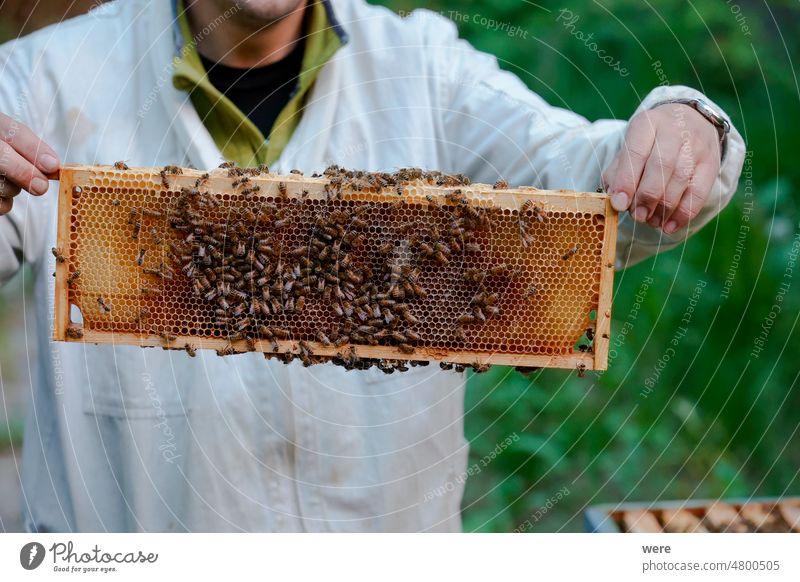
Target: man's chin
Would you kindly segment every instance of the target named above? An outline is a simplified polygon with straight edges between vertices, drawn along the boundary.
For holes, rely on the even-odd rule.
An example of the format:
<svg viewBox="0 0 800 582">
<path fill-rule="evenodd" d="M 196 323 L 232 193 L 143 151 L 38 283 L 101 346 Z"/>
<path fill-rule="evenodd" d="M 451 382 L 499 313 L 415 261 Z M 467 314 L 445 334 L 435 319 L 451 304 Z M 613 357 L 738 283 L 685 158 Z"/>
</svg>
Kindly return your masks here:
<svg viewBox="0 0 800 582">
<path fill-rule="evenodd" d="M 259 28 L 272 25 L 300 9 L 306 4 L 307 0 L 216 0 L 224 5 L 225 9 L 230 12 L 235 11 L 235 18 L 243 24 Z"/>
</svg>

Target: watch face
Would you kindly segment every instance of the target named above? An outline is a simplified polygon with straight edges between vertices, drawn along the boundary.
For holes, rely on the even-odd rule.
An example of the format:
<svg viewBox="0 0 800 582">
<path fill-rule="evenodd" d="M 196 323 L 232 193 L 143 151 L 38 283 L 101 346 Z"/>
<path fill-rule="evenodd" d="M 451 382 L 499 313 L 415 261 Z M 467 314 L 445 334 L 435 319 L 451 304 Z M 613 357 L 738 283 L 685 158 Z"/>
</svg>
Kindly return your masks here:
<svg viewBox="0 0 800 582">
<path fill-rule="evenodd" d="M 711 107 L 704 102 L 698 100 L 697 105 L 698 109 L 718 126 L 723 132 L 727 133 L 729 130 L 729 126 L 728 122 Z"/>
<path fill-rule="evenodd" d="M 719 116 L 707 105 L 701 101 L 696 101 L 696 108 L 702 113 L 708 117 L 710 117 L 716 121 L 719 121 Z"/>
<path fill-rule="evenodd" d="M 698 112 L 709 120 L 712 124 L 716 126 L 720 135 L 721 141 L 730 130 L 730 127 L 727 121 L 721 116 L 711 107 L 707 104 L 699 99 L 694 99 L 692 103 Z"/>
</svg>

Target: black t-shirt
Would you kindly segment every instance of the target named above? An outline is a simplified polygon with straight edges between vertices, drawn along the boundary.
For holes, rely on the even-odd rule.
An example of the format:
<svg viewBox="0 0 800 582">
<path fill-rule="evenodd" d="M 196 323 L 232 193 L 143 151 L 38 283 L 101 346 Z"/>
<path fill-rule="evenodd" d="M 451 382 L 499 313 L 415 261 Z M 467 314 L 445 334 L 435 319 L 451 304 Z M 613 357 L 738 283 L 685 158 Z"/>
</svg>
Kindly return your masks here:
<svg viewBox="0 0 800 582">
<path fill-rule="evenodd" d="M 296 86 L 302 63 L 305 43 L 301 38 L 296 44 L 290 53 L 280 60 L 265 66 L 247 69 L 227 66 L 210 60 L 200 54 L 200 58 L 212 85 L 229 99 L 268 137 L 271 129 L 280 112 L 289 101 Z"/>
</svg>

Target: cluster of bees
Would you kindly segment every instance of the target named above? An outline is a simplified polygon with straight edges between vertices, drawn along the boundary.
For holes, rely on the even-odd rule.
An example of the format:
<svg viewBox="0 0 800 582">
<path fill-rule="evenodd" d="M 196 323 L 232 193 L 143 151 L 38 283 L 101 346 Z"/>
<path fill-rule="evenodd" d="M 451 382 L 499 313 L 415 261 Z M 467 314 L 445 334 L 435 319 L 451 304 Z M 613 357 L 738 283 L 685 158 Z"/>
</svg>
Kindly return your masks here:
<svg viewBox="0 0 800 582">
<path fill-rule="evenodd" d="M 470 185 L 470 179 L 462 174 L 451 175 L 436 171 L 424 170 L 417 168 L 404 168 L 392 173 L 386 172 L 369 172 L 357 170 L 348 170 L 341 168 L 337 165 L 332 165 L 327 167 L 321 175 L 329 178 L 329 184 L 325 191 L 334 197 L 346 191 L 355 191 L 376 193 L 391 189 L 395 190 L 398 195 L 402 195 L 404 187 L 412 183 L 421 183 L 448 188 L 456 188 Z M 320 177 L 315 174 L 311 177 Z"/>
<path fill-rule="evenodd" d="M 144 272 L 160 282 L 140 288 L 143 295 L 160 294 L 164 282 L 180 274 L 190 280 L 194 292 L 214 307 L 213 325 L 222 330 L 229 343 L 217 353 L 224 356 L 238 352 L 232 343 L 240 339 L 253 351 L 257 340 L 271 342 L 272 351 L 264 354 L 288 362 L 298 357 L 307 366 L 327 360 L 353 370 L 375 366 L 387 373 L 429 363 L 403 360 L 358 358 L 353 345 L 393 346 L 402 354 L 412 354 L 423 341 L 414 305 L 428 297 L 420 276 L 427 269 L 448 265 L 455 254 L 481 253 L 480 233 L 489 229 L 497 208 L 471 205 L 460 189 L 470 183 L 465 176 L 409 168 L 393 173 L 348 171 L 332 165 L 325 170 L 327 205 L 308 214 L 308 191 L 289 195 L 285 182 L 278 183 L 278 196 L 271 198 L 251 196 L 260 190 L 249 178 L 269 171 L 265 166 L 243 169 L 227 162 L 221 166 L 232 180 L 231 187 L 248 202 L 221 208 L 220 198 L 206 187 L 210 175 L 199 176 L 193 187 L 185 187 L 166 213 L 137 207 L 130 211 L 131 237 L 136 240 L 147 231 L 154 241 L 166 249 L 167 262 L 144 268 L 146 250 L 140 249 L 135 259 Z M 406 186 L 425 184 L 454 188 L 442 200 L 428 197 L 428 212 L 399 226 L 392 237 L 367 236 L 369 216 L 382 202 L 347 203 L 347 192 L 397 192 L 399 207 Z M 480 324 L 499 312 L 497 293 L 490 291 L 492 279 L 513 277 L 515 273 L 504 264 L 483 272 L 467 268 L 463 279 L 475 285 L 474 298 L 451 332 L 456 340 L 466 341 L 464 326 Z M 310 329 L 296 316 L 313 305 L 317 314 L 321 308 L 334 323 L 327 328 Z M 316 354 L 308 341 L 296 341 L 295 350 L 280 351 L 284 345 L 311 334 L 319 344 L 340 348 L 334 356 Z M 166 166 L 161 172 L 162 186 L 170 188 L 170 176 L 183 173 L 178 166 Z M 288 242 L 285 232 L 296 231 L 304 225 L 308 235 L 300 242 Z M 462 371 L 470 365 L 441 363 L 442 368 Z M 148 219 L 158 219 L 170 232 L 159 232 Z M 147 309 L 140 312 L 140 328 L 146 330 Z M 159 331 L 167 346 L 175 337 Z M 489 367 L 477 363 L 470 366 L 481 373 Z"/>
</svg>

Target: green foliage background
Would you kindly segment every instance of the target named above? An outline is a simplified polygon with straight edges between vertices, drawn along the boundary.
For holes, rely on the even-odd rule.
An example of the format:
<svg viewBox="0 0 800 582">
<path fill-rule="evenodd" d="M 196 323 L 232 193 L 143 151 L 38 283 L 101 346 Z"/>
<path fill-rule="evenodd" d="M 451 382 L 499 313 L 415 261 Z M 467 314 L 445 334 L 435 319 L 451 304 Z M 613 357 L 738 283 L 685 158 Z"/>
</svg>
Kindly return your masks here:
<svg viewBox="0 0 800 582">
<path fill-rule="evenodd" d="M 465 530 L 507 531 L 531 521 L 530 531 L 581 531 L 583 509 L 590 504 L 621 501 L 800 494 L 800 413 L 798 307 L 800 303 L 800 271 L 790 274 L 791 287 L 758 359 L 749 355 L 786 273 L 788 250 L 797 231 L 800 165 L 792 160 L 800 145 L 797 71 L 792 63 L 800 58 L 800 9 L 790 1 L 663 0 L 656 3 L 636 0 L 572 1 L 567 4 L 513 0 L 478 1 L 472 0 L 383 0 L 393 10 L 430 8 L 456 20 L 462 35 L 480 49 L 491 53 L 548 101 L 591 118 L 628 118 L 645 94 L 660 82 L 652 63 L 661 60 L 670 83 L 696 86 L 725 108 L 744 137 L 751 153 L 754 209 L 750 223 L 742 223 L 744 178 L 737 197 L 718 219 L 683 246 L 618 274 L 614 301 L 616 338 L 630 313 L 636 316 L 607 373 L 579 378 L 561 371 L 540 372 L 528 380 L 504 367 L 472 378 L 468 389 L 466 427 L 475 464 L 509 434 L 521 437 L 467 482 L 464 504 Z M 647 399 L 641 392 L 685 314 L 696 283 L 706 281 L 688 330 Z M 631 72 L 624 78 L 603 62 L 557 20 L 562 7 L 579 16 L 574 29 L 583 31 Z M 729 298 L 721 299 L 722 284 L 734 262 L 734 250 L 742 224 L 750 226 Z M 514 36 L 480 25 L 480 16 L 518 26 L 528 33 Z M 570 493 L 545 512 L 541 507 L 565 486 Z M 638 310 L 632 310 L 646 277 L 654 278 Z"/>
</svg>

